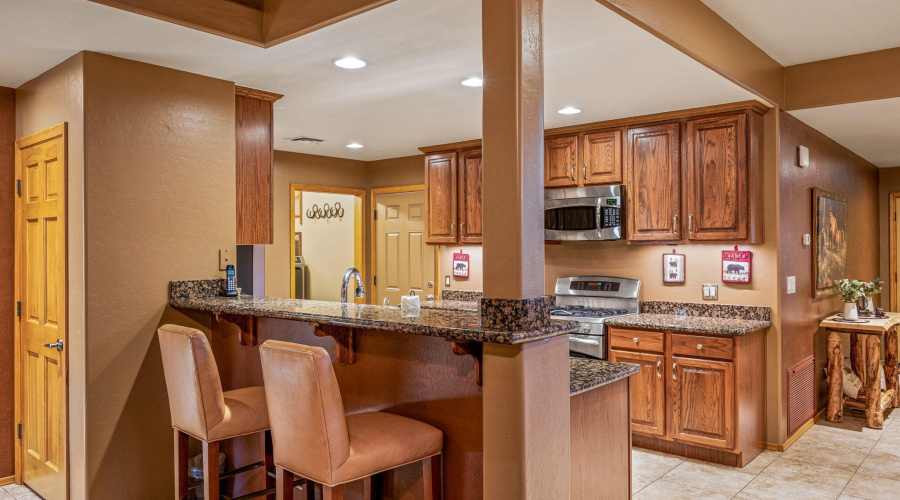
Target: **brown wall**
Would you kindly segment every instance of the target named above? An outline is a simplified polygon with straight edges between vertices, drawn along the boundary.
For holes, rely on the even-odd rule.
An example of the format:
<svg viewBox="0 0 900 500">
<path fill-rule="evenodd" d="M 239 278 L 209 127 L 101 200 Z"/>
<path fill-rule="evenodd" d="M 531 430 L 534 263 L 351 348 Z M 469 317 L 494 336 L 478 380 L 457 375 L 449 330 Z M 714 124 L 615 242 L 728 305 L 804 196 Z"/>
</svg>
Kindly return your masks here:
<svg viewBox="0 0 900 500">
<path fill-rule="evenodd" d="M 424 184 L 424 155 L 413 155 L 415 156 L 402 157 L 373 161 L 367 163 L 368 180 L 366 185 L 369 189 L 373 188 Z"/>
<path fill-rule="evenodd" d="M 14 310 L 11 306 L 0 307 L 0 479 L 14 475 L 14 428 L 15 424 L 14 405 Z M 15 298 L 14 283 L 14 259 L 15 225 L 13 215 L 15 208 L 15 196 L 12 189 L 0 189 L 0 213 L 5 214 L 0 221 L 0 304 L 13 304 Z M 15 89 L 0 87 L 0 178 L 7 180 L 13 179 L 15 175 Z"/>
<path fill-rule="evenodd" d="M 879 179 L 879 226 L 880 240 L 879 244 L 880 258 L 879 275 L 885 280 L 883 296 L 881 304 L 887 310 L 893 310 L 891 297 L 895 297 L 896 290 L 891 289 L 890 270 L 890 259 L 891 259 L 889 243 L 890 233 L 890 210 L 889 197 L 891 193 L 900 192 L 900 166 L 891 168 L 882 168 L 878 169 Z"/>
<path fill-rule="evenodd" d="M 781 287 L 781 307 L 786 313 L 782 315 L 782 371 L 815 352 L 817 373 L 821 373 L 825 363 L 825 334 L 817 328 L 819 323 L 826 316 L 841 310 L 840 296 L 813 298 L 813 246 L 802 247 L 801 234 L 813 234 L 812 221 L 812 187 L 818 187 L 844 195 L 849 199 L 847 233 L 847 269 L 848 277 L 870 280 L 879 275 L 879 236 L 878 173 L 876 167 L 789 114 L 782 112 L 780 157 L 781 249 L 782 273 L 785 277 L 796 276 L 797 294 L 786 294 L 786 287 Z M 800 168 L 795 165 L 798 145 L 808 146 L 810 153 L 810 168 Z M 823 377 L 817 377 L 819 393 L 819 407 L 824 406 Z"/>
<path fill-rule="evenodd" d="M 87 499 L 121 498 L 124 491 L 131 498 L 155 499 L 170 497 L 173 487 L 171 426 L 156 330 L 163 323 L 191 324 L 190 319 L 166 308 L 169 280 L 219 278 L 218 250 L 235 246 L 235 151 L 234 84 L 224 81 L 99 54 L 84 53 L 84 101 L 86 170 L 85 225 L 86 232 L 87 360 L 86 414 L 87 450 Z"/>
<path fill-rule="evenodd" d="M 69 368 L 69 470 L 71 499 L 86 499 L 85 466 L 85 363 L 84 270 L 82 264 L 84 257 L 84 165 L 83 54 L 78 54 L 19 87 L 16 93 L 16 137 L 21 138 L 65 122 L 68 126 L 68 193 L 68 236 L 68 289 L 69 299 L 67 345 Z"/>
</svg>

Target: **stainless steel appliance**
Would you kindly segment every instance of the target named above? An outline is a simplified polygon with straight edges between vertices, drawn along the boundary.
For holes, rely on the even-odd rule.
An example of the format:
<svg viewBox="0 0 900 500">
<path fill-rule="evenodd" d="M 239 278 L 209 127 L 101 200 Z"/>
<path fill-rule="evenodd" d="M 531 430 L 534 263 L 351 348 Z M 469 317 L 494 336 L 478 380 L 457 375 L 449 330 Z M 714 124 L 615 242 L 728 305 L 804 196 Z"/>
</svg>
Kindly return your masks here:
<svg viewBox="0 0 900 500">
<path fill-rule="evenodd" d="M 562 319 L 578 321 L 584 324 L 579 332 L 570 334 L 570 353 L 598 359 L 607 359 L 607 334 L 604 321 L 610 318 L 637 314 L 640 310 L 640 281 L 626 278 L 596 277 L 578 277 L 558 278 L 556 285 L 556 305 L 550 308 L 551 319 Z"/>
<path fill-rule="evenodd" d="M 618 185 L 566 189 L 546 189 L 544 203 L 545 219 L 545 240 L 613 240 L 623 238 L 624 233 L 622 222 L 623 208 L 623 186 Z"/>
</svg>

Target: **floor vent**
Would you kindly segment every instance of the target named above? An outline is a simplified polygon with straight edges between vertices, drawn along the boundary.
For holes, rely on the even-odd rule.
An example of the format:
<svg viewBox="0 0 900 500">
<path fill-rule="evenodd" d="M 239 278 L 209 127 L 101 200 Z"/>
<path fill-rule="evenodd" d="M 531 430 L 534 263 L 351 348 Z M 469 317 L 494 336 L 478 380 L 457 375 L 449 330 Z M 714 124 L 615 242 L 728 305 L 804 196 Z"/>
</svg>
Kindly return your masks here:
<svg viewBox="0 0 900 500">
<path fill-rule="evenodd" d="M 816 408 L 815 369 L 814 356 L 811 355 L 789 368 L 787 372 L 788 398 L 788 436 L 790 436 L 815 414 Z"/>
</svg>

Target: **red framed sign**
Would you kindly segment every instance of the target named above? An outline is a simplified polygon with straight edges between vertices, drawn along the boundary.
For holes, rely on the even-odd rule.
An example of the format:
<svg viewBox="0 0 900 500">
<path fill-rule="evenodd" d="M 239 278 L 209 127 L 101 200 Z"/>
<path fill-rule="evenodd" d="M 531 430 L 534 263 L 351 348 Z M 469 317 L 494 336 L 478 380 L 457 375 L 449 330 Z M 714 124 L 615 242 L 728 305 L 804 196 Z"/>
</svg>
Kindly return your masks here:
<svg viewBox="0 0 900 500">
<path fill-rule="evenodd" d="M 726 250 L 722 252 L 722 281 L 726 283 L 751 283 L 751 265 L 752 253 L 749 251 L 739 251 L 735 245 L 734 250 Z"/>
<path fill-rule="evenodd" d="M 469 255 L 464 253 L 453 253 L 453 277 L 468 278 L 469 276 Z"/>
</svg>

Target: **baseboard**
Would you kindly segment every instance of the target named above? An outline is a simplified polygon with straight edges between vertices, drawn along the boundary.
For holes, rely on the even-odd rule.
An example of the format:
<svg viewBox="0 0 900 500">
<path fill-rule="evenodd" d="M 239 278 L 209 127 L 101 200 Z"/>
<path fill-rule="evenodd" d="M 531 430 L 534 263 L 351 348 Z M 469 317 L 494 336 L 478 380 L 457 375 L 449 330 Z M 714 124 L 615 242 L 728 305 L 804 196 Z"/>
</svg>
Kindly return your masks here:
<svg viewBox="0 0 900 500">
<path fill-rule="evenodd" d="M 782 444 L 767 443 L 767 449 L 775 451 L 784 452 L 818 421 L 824 416 L 825 409 L 824 408 L 820 410 L 811 418 L 806 422 Z"/>
<path fill-rule="evenodd" d="M 0 478 L 0 486 L 2 486 L 14 483 L 15 477 L 16 476 L 10 476 L 8 477 Z"/>
</svg>

